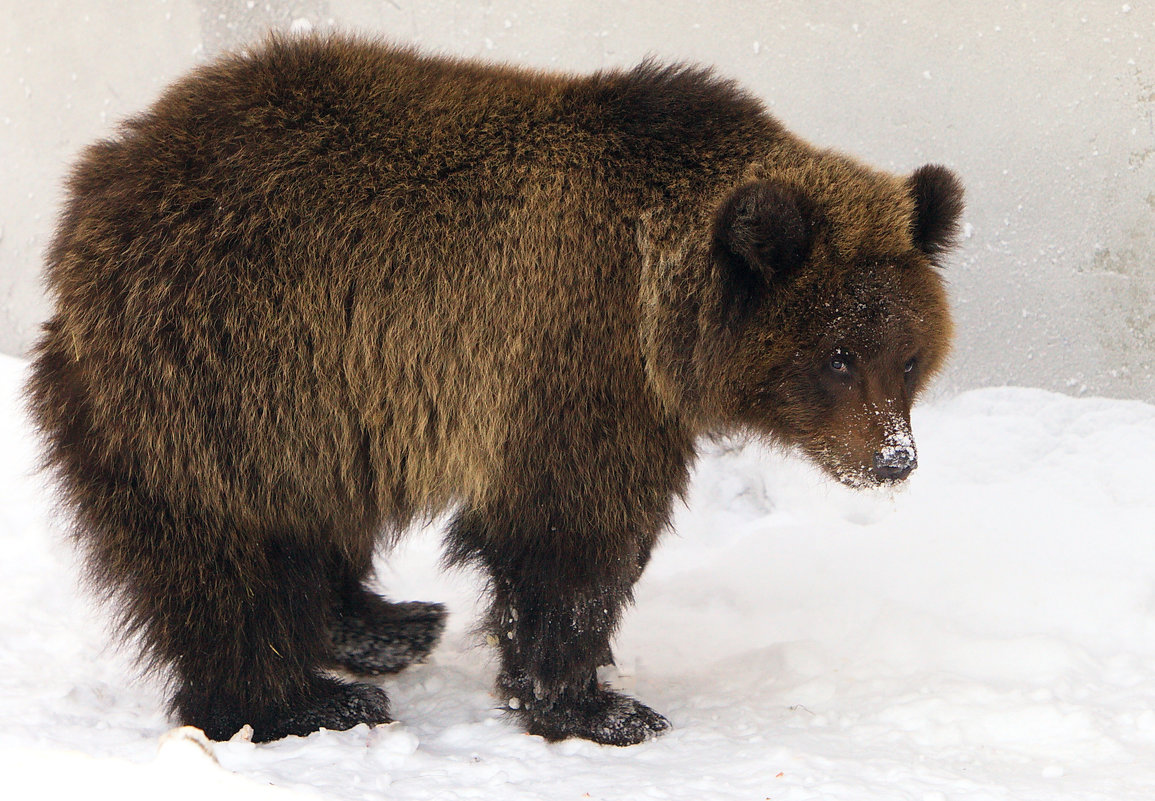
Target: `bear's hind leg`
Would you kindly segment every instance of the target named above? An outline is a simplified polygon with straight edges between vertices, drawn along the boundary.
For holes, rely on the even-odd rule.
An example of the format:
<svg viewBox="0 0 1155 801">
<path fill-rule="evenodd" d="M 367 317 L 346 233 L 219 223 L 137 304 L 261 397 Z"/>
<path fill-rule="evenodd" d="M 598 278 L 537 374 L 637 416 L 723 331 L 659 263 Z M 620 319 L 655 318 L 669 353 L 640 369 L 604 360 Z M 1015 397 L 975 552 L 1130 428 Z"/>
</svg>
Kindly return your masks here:
<svg viewBox="0 0 1155 801">
<path fill-rule="evenodd" d="M 323 672 L 329 645 L 327 627 L 332 599 L 327 587 L 328 569 L 314 548 L 286 540 L 272 540 L 240 557 L 239 568 L 224 561 L 215 565 L 215 585 L 196 623 L 188 623 L 177 637 L 182 653 L 175 663 L 181 682 L 173 704 L 182 721 L 204 729 L 211 739 L 225 739 L 246 723 L 253 725 L 255 742 L 271 741 L 290 735 L 305 735 L 320 729 L 345 730 L 361 723 L 374 724 L 391 722 L 386 693 L 376 686 L 338 681 Z"/>
<path fill-rule="evenodd" d="M 359 724 L 389 723 L 387 696 L 377 687 L 339 682 L 321 672 L 329 650 L 328 630 L 332 600 L 329 566 L 306 537 L 244 531 L 236 522 L 221 515 L 172 506 L 141 491 L 132 481 L 88 474 L 84 491 L 74 493 L 94 581 L 120 599 L 127 632 L 138 634 L 148 658 L 159 667 L 169 666 L 176 675 L 172 709 L 182 723 L 199 727 L 212 739 L 226 740 L 245 724 L 252 724 L 254 741 L 268 741 L 291 735 L 305 735 L 320 728 L 343 730 Z"/>
</svg>

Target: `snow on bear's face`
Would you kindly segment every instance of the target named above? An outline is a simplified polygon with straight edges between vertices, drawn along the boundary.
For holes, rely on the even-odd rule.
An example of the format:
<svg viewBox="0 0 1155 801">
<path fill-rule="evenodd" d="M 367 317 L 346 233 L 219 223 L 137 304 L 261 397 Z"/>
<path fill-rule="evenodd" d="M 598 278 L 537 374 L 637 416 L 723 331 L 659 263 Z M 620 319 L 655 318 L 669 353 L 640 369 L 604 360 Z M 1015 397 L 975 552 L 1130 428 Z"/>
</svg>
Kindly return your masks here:
<svg viewBox="0 0 1155 801">
<path fill-rule="evenodd" d="M 712 254 L 724 287 L 718 319 L 716 402 L 724 419 L 803 451 L 829 474 L 852 487 L 891 484 L 904 480 L 917 467 L 917 452 L 910 425 L 910 406 L 946 357 L 952 329 L 943 282 L 934 261 L 949 245 L 962 204 L 957 181 L 942 168 L 924 168 L 910 178 L 906 214 L 871 214 L 868 206 L 850 210 L 821 205 L 803 191 L 769 181 L 752 182 L 737 189 L 719 209 Z M 887 221 L 902 228 L 889 238 L 870 229 L 855 241 L 849 225 L 883 225 Z"/>
</svg>

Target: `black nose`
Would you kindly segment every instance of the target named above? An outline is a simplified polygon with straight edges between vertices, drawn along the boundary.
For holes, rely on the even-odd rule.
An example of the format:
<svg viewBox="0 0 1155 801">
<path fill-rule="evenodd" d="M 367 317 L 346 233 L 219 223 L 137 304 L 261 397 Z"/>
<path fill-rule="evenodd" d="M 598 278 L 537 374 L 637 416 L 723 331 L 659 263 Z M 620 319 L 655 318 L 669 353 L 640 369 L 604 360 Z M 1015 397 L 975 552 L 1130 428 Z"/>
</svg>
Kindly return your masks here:
<svg viewBox="0 0 1155 801">
<path fill-rule="evenodd" d="M 889 448 L 875 455 L 873 461 L 875 477 L 881 481 L 894 482 L 904 480 L 917 466 L 917 458 L 915 452 L 908 448 Z"/>
</svg>

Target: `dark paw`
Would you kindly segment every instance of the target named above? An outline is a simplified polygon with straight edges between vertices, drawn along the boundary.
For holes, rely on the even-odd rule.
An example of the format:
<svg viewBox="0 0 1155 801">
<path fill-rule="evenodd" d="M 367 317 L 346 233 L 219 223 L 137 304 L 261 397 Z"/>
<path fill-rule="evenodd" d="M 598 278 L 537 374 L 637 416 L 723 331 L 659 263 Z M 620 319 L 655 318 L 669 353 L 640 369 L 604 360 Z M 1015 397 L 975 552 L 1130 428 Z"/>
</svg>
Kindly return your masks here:
<svg viewBox="0 0 1155 801">
<path fill-rule="evenodd" d="M 620 746 L 634 745 L 657 737 L 671 728 L 670 722 L 662 715 L 631 697 L 595 686 L 580 693 L 565 692 L 553 700 L 547 701 L 510 696 L 505 699 L 510 712 L 521 720 L 528 733 L 539 735 L 550 741 L 557 741 L 574 737 L 590 740 L 602 744 Z"/>
<path fill-rule="evenodd" d="M 345 683 L 326 677 L 314 677 L 306 688 L 296 693 L 291 700 L 274 703 L 262 698 L 234 699 L 198 695 L 189 686 L 180 692 L 174 702 L 182 722 L 202 729 L 210 739 L 221 741 L 229 739 L 246 724 L 253 727 L 253 742 L 266 742 L 292 735 L 306 735 L 321 728 L 333 730 L 346 730 L 361 723 L 376 724 L 391 722 L 386 694 L 379 688 L 363 683 Z"/>
<path fill-rule="evenodd" d="M 346 730 L 362 723 L 373 725 L 391 722 L 387 696 L 380 688 L 362 683 L 346 683 L 321 678 L 314 693 L 298 705 L 281 715 L 275 716 L 262 726 L 254 725 L 253 742 L 266 742 L 292 735 L 303 736 L 323 728 L 336 731 Z"/>
<path fill-rule="evenodd" d="M 372 605 L 363 605 L 340 616 L 334 625 L 331 635 L 334 661 L 337 665 L 355 674 L 373 676 L 398 672 L 413 663 L 421 661 L 436 645 L 445 627 L 447 614 L 443 604 L 418 602 L 392 603 L 377 599 Z"/>
</svg>

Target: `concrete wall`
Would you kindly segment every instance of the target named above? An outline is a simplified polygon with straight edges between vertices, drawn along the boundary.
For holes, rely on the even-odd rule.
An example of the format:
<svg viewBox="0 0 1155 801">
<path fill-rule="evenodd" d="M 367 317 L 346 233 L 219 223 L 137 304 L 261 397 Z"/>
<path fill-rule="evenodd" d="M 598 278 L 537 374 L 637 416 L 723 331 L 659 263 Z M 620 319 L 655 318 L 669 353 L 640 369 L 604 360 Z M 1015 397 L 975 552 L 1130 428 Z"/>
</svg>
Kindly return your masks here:
<svg viewBox="0 0 1155 801">
<path fill-rule="evenodd" d="M 48 308 L 39 289 L 39 271 L 68 163 L 85 143 L 111 132 L 115 121 L 145 106 L 169 80 L 220 51 L 299 21 L 371 32 L 445 53 L 578 71 L 634 63 L 648 53 L 711 63 L 757 92 L 787 125 L 818 143 L 841 148 L 883 167 L 904 172 L 930 160 L 957 168 L 968 186 L 967 240 L 949 270 L 959 326 L 958 347 L 944 385 L 949 390 L 1006 383 L 1155 400 L 1155 6 L 1149 2 L 1028 2 L 924 0 L 904 3 L 801 0 L 774 2 L 512 0 L 305 0 L 285 3 L 256 0 L 84 0 L 72 3 L 0 1 L 0 351 L 24 354 Z"/>
</svg>

